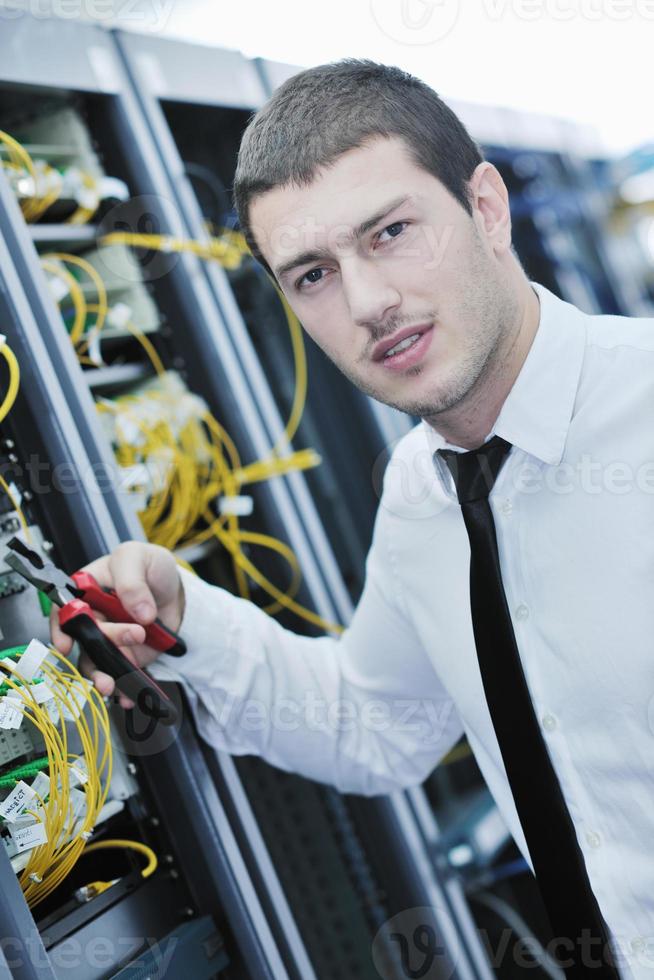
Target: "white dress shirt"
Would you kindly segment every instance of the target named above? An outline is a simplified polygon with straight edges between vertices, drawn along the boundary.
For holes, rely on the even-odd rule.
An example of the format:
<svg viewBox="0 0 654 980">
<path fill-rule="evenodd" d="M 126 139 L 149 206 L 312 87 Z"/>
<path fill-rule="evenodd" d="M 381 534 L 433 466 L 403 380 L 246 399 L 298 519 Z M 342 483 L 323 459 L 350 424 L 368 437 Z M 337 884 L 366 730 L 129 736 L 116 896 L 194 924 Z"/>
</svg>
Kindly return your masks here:
<svg viewBox="0 0 654 980">
<path fill-rule="evenodd" d="M 593 890 L 616 943 L 623 976 L 654 980 L 654 661 L 654 320 L 586 315 L 534 282 L 542 310 L 538 330 L 522 369 L 489 436 L 497 434 L 514 445 L 491 493 L 504 585 L 523 666 L 543 735 L 575 826 Z M 181 662 L 162 655 L 152 673 L 186 682 L 200 732 L 211 744 L 234 754 L 258 754 L 277 766 L 358 794 L 384 793 L 421 782 L 465 731 L 488 785 L 526 861 L 530 861 L 486 704 L 476 656 L 469 603 L 469 542 L 448 471 L 431 457 L 446 442 L 423 421 L 398 443 L 387 468 L 362 595 L 349 627 L 341 637 L 306 638 L 287 630 L 251 604 L 183 572 L 187 606 L 181 629 L 190 650 Z"/>
</svg>

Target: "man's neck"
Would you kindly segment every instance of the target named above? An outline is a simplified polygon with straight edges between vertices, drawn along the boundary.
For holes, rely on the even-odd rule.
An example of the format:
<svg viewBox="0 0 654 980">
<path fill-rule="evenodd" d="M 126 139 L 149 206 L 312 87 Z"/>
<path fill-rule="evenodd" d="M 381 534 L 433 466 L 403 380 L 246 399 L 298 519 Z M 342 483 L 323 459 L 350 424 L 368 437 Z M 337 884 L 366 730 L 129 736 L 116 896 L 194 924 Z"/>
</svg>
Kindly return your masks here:
<svg viewBox="0 0 654 980">
<path fill-rule="evenodd" d="M 522 368 L 537 332 L 540 319 L 540 300 L 532 286 L 526 288 L 520 324 L 508 347 L 497 360 L 494 370 L 490 371 L 485 383 L 477 387 L 464 402 L 447 414 L 447 418 L 440 416 L 434 421 L 426 420 L 450 444 L 470 450 L 480 447 L 495 424 L 502 407 Z"/>
</svg>

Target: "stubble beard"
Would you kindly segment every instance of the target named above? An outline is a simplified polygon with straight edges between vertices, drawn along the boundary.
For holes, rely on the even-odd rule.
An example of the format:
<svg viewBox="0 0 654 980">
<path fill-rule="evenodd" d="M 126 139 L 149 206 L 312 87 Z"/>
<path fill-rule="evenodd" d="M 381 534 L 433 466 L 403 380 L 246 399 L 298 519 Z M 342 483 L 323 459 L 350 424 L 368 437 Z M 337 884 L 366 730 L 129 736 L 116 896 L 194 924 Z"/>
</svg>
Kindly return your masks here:
<svg viewBox="0 0 654 980">
<path fill-rule="evenodd" d="M 465 403 L 474 404 L 476 398 L 483 398 L 483 391 L 492 384 L 493 378 L 502 372 L 502 361 L 519 312 L 518 302 L 497 274 L 478 240 L 473 247 L 465 281 L 460 288 L 461 298 L 458 307 L 464 320 L 469 326 L 459 342 L 466 345 L 446 378 L 436 379 L 432 390 L 420 399 L 412 399 L 410 395 L 401 399 L 392 398 L 381 388 L 371 384 L 341 364 L 339 368 L 353 384 L 370 397 L 414 418 L 422 418 L 435 425 L 447 412 L 463 408 Z M 426 369 L 421 363 L 403 373 L 403 377 L 410 387 L 411 379 L 419 380 Z M 470 282 L 475 282 L 476 289 L 470 289 Z"/>
</svg>

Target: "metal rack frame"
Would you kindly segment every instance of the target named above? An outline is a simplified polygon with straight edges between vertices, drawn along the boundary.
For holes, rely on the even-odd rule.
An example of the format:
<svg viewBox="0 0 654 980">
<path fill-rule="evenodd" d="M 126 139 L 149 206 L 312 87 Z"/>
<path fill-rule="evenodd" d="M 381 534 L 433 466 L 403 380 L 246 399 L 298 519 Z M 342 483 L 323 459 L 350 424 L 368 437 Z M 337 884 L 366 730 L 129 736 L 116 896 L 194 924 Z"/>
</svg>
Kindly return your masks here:
<svg viewBox="0 0 654 980">
<path fill-rule="evenodd" d="M 100 490 L 95 475 L 111 464 L 111 453 L 95 422 L 93 402 L 49 296 L 33 247 L 34 229 L 28 229 L 4 176 L 0 171 L 0 311 L 4 332 L 21 365 L 22 386 L 11 420 L 38 437 L 52 465 L 67 465 L 79 478 L 74 492 L 49 497 L 48 512 L 53 516 L 53 539 L 71 565 L 81 564 L 112 549 L 122 539 L 143 535 L 113 487 Z M 222 804 L 211 781 L 202 745 L 187 720 L 172 745 L 142 764 L 142 778 L 159 806 L 169 832 L 177 837 L 189 875 L 197 855 L 196 833 L 202 841 L 206 858 L 194 892 L 212 905 L 220 902 L 241 955 L 253 977 L 281 978 L 299 975 L 291 961 L 289 974 L 276 942 Z M 25 16 L 7 26 L 0 40 L 0 84 L 105 95 L 119 121 L 127 122 L 133 102 L 110 36 L 99 28 L 62 21 L 41 21 Z M 38 932 L 20 891 L 13 870 L 6 860 L 0 871 L 0 934 L 32 942 Z M 180 303 L 199 324 L 206 313 L 210 328 L 218 319 L 193 262 L 182 262 L 175 275 L 176 288 L 185 287 Z M 28 956 L 12 975 L 24 979 L 55 977 L 44 949 L 36 963 Z M 162 202 L 162 226 L 174 229 L 174 210 Z M 59 57 L 63 52 L 77 51 L 78 57 Z M 140 156 L 134 165 L 148 166 Z M 277 505 L 269 500 L 271 513 Z"/>
</svg>

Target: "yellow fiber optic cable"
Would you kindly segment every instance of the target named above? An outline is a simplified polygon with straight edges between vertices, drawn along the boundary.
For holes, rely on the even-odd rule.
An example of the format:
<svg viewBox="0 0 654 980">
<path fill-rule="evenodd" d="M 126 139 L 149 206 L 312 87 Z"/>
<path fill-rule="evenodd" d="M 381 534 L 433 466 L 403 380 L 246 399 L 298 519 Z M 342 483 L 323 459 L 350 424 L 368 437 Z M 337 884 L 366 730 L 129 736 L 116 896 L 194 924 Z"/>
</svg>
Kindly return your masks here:
<svg viewBox="0 0 654 980">
<path fill-rule="evenodd" d="M 53 694 L 59 717 L 59 728 L 45 709 L 35 701 L 30 685 L 17 685 L 9 674 L 4 682 L 16 693 L 15 707 L 23 712 L 25 722 L 35 726 L 43 738 L 47 754 L 50 780 L 49 801 L 38 798 L 42 811 L 33 808 L 29 811 L 36 820 L 44 819 L 47 841 L 30 851 L 29 860 L 19 879 L 27 901 L 33 907 L 62 881 L 72 868 L 86 844 L 86 840 L 105 801 L 111 776 L 111 741 L 106 706 L 93 687 L 88 687 L 75 667 L 52 647 L 49 652 L 61 662 L 61 667 L 45 661 L 42 667 L 46 680 Z M 78 829 L 79 818 L 70 811 L 69 760 L 77 761 L 79 757 L 69 754 L 67 731 L 63 713 L 65 708 L 70 712 L 81 744 L 86 773 L 86 781 L 83 786 L 85 801 L 85 815 Z M 91 717 L 91 725 L 86 717 L 87 711 Z"/>
<path fill-rule="evenodd" d="M 6 342 L 0 347 L 0 352 L 7 363 L 9 370 L 9 386 L 0 406 L 0 423 L 4 420 L 14 404 L 18 393 L 20 381 L 20 368 L 16 357 L 11 349 Z"/>
<path fill-rule="evenodd" d="M 72 343 L 76 344 L 83 334 L 87 312 L 87 304 L 78 282 L 68 269 L 60 263 L 41 257 L 41 266 L 57 278 L 63 279 L 67 286 L 74 307 L 75 315 L 70 334 Z"/>
<path fill-rule="evenodd" d="M 288 447 L 299 426 L 306 399 L 307 381 L 306 360 L 301 327 L 283 295 L 279 294 L 291 335 L 296 382 L 293 404 L 284 432 L 268 457 L 243 466 L 233 441 L 208 410 L 195 419 L 190 419 L 174 433 L 166 420 L 166 411 L 177 422 L 175 400 L 163 392 L 151 391 L 142 396 L 123 396 L 112 401 L 98 401 L 98 411 L 128 418 L 141 434 L 138 446 L 132 440 L 122 440 L 116 431 L 116 456 L 120 465 L 128 467 L 144 462 L 151 467 L 157 460 L 167 462 L 162 482 L 149 496 L 145 510 L 139 514 L 147 540 L 173 550 L 217 537 L 223 544 L 228 541 L 238 593 L 246 598 L 250 597 L 248 576 L 276 600 L 264 610 L 272 615 L 284 606 L 310 622 L 331 631 L 342 629 L 293 601 L 302 581 L 297 560 L 288 546 L 270 536 L 241 531 L 238 516 L 230 512 L 216 517 L 207 507 L 216 498 L 238 497 L 242 486 L 318 465 L 321 457 L 311 449 L 288 453 Z M 245 542 L 271 548 L 288 560 L 292 571 L 291 581 L 285 593 L 271 584 L 243 554 L 241 544 Z M 170 239 L 166 236 L 147 236 L 116 233 L 102 239 L 103 244 L 121 244 L 165 250 L 191 251 L 203 257 L 221 260 L 221 252 L 213 242 L 211 247 L 196 242 Z M 135 325 L 128 323 L 127 328 L 142 346 L 157 375 L 165 377 L 165 368 L 153 344 Z M 161 402 L 162 411 L 156 420 L 147 421 L 140 416 L 144 398 Z M 226 243 L 242 258 L 247 251 L 242 234 L 233 232 Z M 100 312 L 98 323 L 99 328 L 107 315 L 104 301 L 95 306 L 86 305 L 87 312 Z M 84 353 L 89 343 L 84 338 L 78 346 L 78 355 L 85 364 L 95 363 Z M 82 335 L 77 320 L 70 335 L 74 343 Z M 50 259 L 66 260 L 71 257 L 56 252 Z M 207 528 L 197 529 L 198 520 L 206 520 Z"/>
<path fill-rule="evenodd" d="M 108 311 L 108 303 L 106 286 L 101 276 L 92 264 L 83 257 L 66 253 L 55 252 L 45 254 L 42 258 L 42 264 L 54 262 L 62 262 L 64 266 L 73 265 L 81 269 L 91 280 L 97 293 L 98 303 L 93 305 L 93 310 L 97 314 L 96 329 L 101 330 L 104 324 Z M 71 341 L 75 344 L 80 340 L 84 327 L 83 323 L 80 328 L 76 323 L 71 331 Z M 90 307 L 85 303 L 87 313 Z"/>
<path fill-rule="evenodd" d="M 158 860 L 156 854 L 153 849 L 141 842 L 125 839 L 105 839 L 88 844 L 83 851 L 84 855 L 104 849 L 110 849 L 133 850 L 147 857 L 147 865 L 141 869 L 141 877 L 146 878 L 152 875 L 158 866 Z"/>
<path fill-rule="evenodd" d="M 6 481 L 0 473 L 0 486 L 7 496 L 11 504 L 13 509 L 17 514 L 25 535 L 27 541 L 31 541 L 31 536 L 25 515 Z"/>
</svg>

